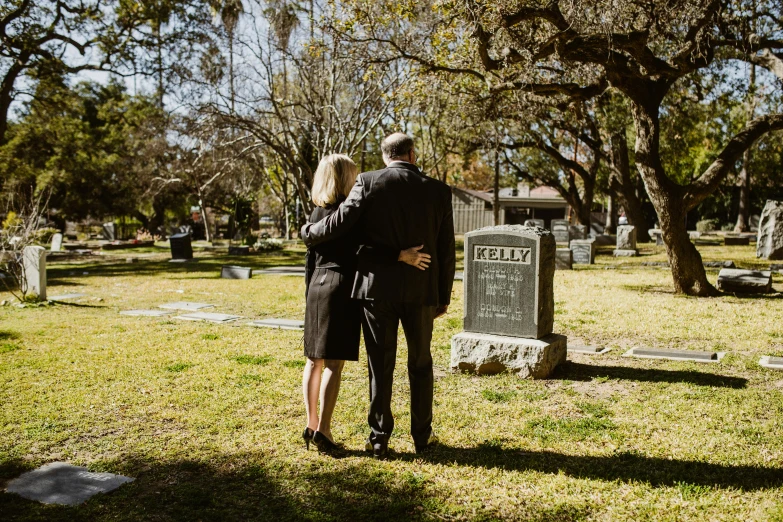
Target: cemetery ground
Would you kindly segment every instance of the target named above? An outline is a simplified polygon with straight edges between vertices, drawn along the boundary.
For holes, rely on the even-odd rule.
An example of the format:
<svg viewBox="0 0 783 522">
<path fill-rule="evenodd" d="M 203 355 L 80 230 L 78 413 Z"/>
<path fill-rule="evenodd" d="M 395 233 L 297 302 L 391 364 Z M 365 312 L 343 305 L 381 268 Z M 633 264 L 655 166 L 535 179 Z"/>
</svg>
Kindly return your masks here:
<svg viewBox="0 0 783 522">
<path fill-rule="evenodd" d="M 49 294 L 85 293 L 80 300 L 26 308 L 0 307 L 0 487 L 21 473 L 58 460 L 132 477 L 135 481 L 76 507 L 45 505 L 0 492 L 0 515 L 5 520 L 464 520 L 783 520 L 783 373 L 758 365 L 761 355 L 783 355 L 783 296 L 694 298 L 673 295 L 669 268 L 642 265 L 666 260 L 661 246 L 641 245 L 641 257 L 614 259 L 609 246 L 601 249 L 595 265 L 555 272 L 555 332 L 568 335 L 569 345 L 587 344 L 612 348 L 602 355 L 573 354 L 548 380 L 528 381 L 509 375 L 475 377 L 449 371 L 450 338 L 462 330 L 463 284 L 455 281 L 454 300 L 447 316 L 437 321 L 432 348 L 436 371 L 434 425 L 442 444 L 425 455 L 415 455 L 409 435 L 408 394 L 404 347 L 399 350 L 393 406 L 397 419 L 390 460 L 376 461 L 365 455 L 367 386 L 366 357 L 346 365 L 333 433 L 349 449 L 346 458 L 334 459 L 305 449 L 300 436 L 305 423 L 301 398 L 302 332 L 251 328 L 242 322 L 269 317 L 302 319 L 304 310 L 303 277 L 255 274 L 251 280 L 220 280 L 221 264 L 263 267 L 303 263 L 302 248 L 234 258 L 197 251 L 198 263 L 173 264 L 152 251 L 136 263 L 123 262 L 136 252 L 119 253 L 114 261 L 49 262 Z M 228 324 L 197 323 L 164 318 L 121 316 L 119 310 L 153 308 L 170 301 L 196 301 L 216 305 L 212 311 L 243 316 L 244 320 Z M 622 354 L 634 347 L 727 351 L 719 364 L 628 358 Z M 767 268 L 769 263 L 756 260 L 752 246 L 732 247 L 698 244 L 705 261 L 733 260 L 742 268 Z M 772 287 L 783 291 L 783 277 L 775 272 Z M 709 269 L 713 284 L 719 269 Z"/>
</svg>

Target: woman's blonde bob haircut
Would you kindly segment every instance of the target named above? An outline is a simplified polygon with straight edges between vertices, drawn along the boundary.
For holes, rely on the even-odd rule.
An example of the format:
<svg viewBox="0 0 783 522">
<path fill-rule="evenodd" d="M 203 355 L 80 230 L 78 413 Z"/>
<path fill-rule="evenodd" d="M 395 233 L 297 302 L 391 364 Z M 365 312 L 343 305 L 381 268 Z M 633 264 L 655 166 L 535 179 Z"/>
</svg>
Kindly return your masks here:
<svg viewBox="0 0 783 522">
<path fill-rule="evenodd" d="M 343 197 L 347 197 L 354 185 L 358 174 L 357 166 L 349 156 L 341 154 L 331 154 L 321 160 L 315 174 L 311 194 L 313 203 L 321 208 L 333 204 Z"/>
</svg>

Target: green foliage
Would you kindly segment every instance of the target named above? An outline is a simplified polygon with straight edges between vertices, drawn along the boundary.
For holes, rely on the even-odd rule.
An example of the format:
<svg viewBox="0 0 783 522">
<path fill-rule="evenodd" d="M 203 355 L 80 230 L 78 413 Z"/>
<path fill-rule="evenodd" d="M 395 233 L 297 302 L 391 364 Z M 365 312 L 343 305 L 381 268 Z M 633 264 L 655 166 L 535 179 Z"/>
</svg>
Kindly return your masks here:
<svg viewBox="0 0 783 522">
<path fill-rule="evenodd" d="M 713 231 L 717 229 L 719 224 L 716 219 L 705 219 L 697 222 L 696 227 L 697 232 L 708 232 Z"/>
<path fill-rule="evenodd" d="M 485 389 L 481 391 L 482 397 L 488 401 L 498 403 L 509 402 L 512 398 L 516 396 L 517 392 L 513 390 L 497 390 Z"/>
<path fill-rule="evenodd" d="M 194 364 L 190 363 L 181 362 L 170 365 L 165 368 L 167 372 L 177 373 L 185 371 L 194 366 Z"/>
<path fill-rule="evenodd" d="M 7 353 L 21 349 L 21 348 L 18 344 L 14 343 L 10 343 L 6 342 L 7 343 L 1 343 L 0 346 L 0 354 L 4 354 Z"/>
</svg>

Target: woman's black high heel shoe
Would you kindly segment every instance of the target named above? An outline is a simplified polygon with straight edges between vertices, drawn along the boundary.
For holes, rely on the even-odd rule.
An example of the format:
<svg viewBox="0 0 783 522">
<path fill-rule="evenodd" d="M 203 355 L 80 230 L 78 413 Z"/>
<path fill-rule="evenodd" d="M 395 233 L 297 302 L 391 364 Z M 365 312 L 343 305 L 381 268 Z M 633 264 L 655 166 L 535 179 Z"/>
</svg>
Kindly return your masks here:
<svg viewBox="0 0 783 522">
<path fill-rule="evenodd" d="M 308 427 L 307 426 L 302 434 L 302 437 L 306 445 L 306 449 L 309 450 L 309 445 L 311 440 L 313 440 L 314 435 L 314 431 Z"/>
<path fill-rule="evenodd" d="M 319 452 L 324 453 L 335 455 L 340 453 L 342 450 L 341 446 L 333 442 L 327 437 L 320 432 L 316 431 L 313 436 L 312 440 L 317 447 Z"/>
</svg>

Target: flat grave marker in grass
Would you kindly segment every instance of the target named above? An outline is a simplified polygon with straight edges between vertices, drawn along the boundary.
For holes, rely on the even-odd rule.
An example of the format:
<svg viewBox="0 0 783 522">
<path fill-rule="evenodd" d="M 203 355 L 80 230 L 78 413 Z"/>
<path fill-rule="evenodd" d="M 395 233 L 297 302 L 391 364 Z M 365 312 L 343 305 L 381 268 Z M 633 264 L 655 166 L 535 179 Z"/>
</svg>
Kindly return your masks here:
<svg viewBox="0 0 783 522">
<path fill-rule="evenodd" d="M 271 319 L 255 320 L 248 323 L 249 326 L 293 330 L 304 330 L 304 321 L 299 320 L 281 319 L 269 318 Z"/>
<path fill-rule="evenodd" d="M 759 362 L 760 366 L 771 369 L 783 370 L 783 357 L 763 356 Z"/>
<path fill-rule="evenodd" d="M 235 321 L 241 318 L 241 316 L 226 314 L 199 312 L 188 314 L 173 317 L 176 319 L 191 321 L 204 321 L 222 324 Z"/>
<path fill-rule="evenodd" d="M 175 312 L 172 311 L 160 310 L 143 310 L 131 310 L 119 311 L 120 315 L 133 316 L 158 317 L 169 315 Z"/>
<path fill-rule="evenodd" d="M 214 308 L 214 305 L 204 303 L 188 302 L 173 302 L 160 305 L 159 304 L 159 308 L 165 309 L 176 310 L 182 310 L 191 311 Z"/>
<path fill-rule="evenodd" d="M 248 267 L 233 266 L 229 265 L 224 265 L 221 269 L 221 279 L 232 279 L 241 280 L 250 279 L 252 276 L 253 270 Z"/>
<path fill-rule="evenodd" d="M 253 271 L 257 274 L 274 275 L 299 276 L 305 276 L 305 266 L 280 266 L 278 267 L 271 267 L 266 269 Z"/>
<path fill-rule="evenodd" d="M 37 469 L 23 474 L 9 483 L 6 492 L 18 494 L 24 498 L 41 502 L 45 504 L 79 505 L 98 493 L 107 493 L 135 479 L 128 477 L 107 473 L 98 473 L 90 472 L 86 468 L 74 466 L 64 462 L 52 462 Z"/>
<path fill-rule="evenodd" d="M 679 360 L 701 362 L 719 362 L 725 354 L 725 352 L 714 352 L 683 350 L 663 349 L 641 348 L 633 348 L 624 354 L 624 356 L 643 358 L 658 359 Z"/>
<path fill-rule="evenodd" d="M 578 353 L 593 354 L 603 354 L 609 352 L 612 348 L 596 346 L 588 345 L 569 345 L 567 349 L 568 352 Z"/>
<path fill-rule="evenodd" d="M 48 300 L 53 301 L 77 300 L 84 297 L 87 297 L 87 294 L 79 293 L 71 293 L 69 294 L 65 294 L 53 296 L 49 296 Z"/>
</svg>

